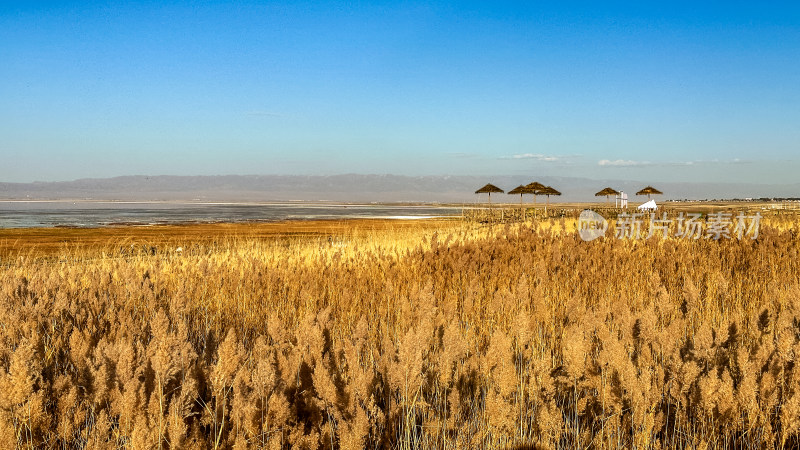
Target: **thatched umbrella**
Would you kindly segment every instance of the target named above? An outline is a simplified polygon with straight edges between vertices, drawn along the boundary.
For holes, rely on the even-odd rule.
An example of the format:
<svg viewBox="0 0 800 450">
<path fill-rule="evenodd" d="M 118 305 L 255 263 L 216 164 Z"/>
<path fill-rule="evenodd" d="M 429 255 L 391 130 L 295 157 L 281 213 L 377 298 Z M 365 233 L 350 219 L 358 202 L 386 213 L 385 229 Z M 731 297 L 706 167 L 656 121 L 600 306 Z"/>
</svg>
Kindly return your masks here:
<svg viewBox="0 0 800 450">
<path fill-rule="evenodd" d="M 607 187 L 602 190 L 596 193 L 595 196 L 606 196 L 607 200 L 607 204 L 608 202 L 608 197 L 611 195 L 619 195 L 619 192 L 610 187 Z"/>
<path fill-rule="evenodd" d="M 507 194 L 511 195 L 514 194 L 519 194 L 520 196 L 520 202 L 522 205 L 523 198 L 523 194 L 531 193 L 527 188 L 526 186 L 522 185 L 520 185 L 508 192 Z"/>
<path fill-rule="evenodd" d="M 492 184 L 486 184 L 485 186 L 481 188 L 474 192 L 477 194 L 487 193 L 488 195 L 489 203 L 491 203 L 491 193 L 503 193 L 504 191 L 496 186 Z"/>
<path fill-rule="evenodd" d="M 544 185 L 538 182 L 533 182 L 525 186 L 525 187 L 528 191 L 524 193 L 529 193 L 534 195 L 534 200 L 533 202 L 535 205 L 536 201 L 536 196 L 540 194 L 547 186 Z"/>
<path fill-rule="evenodd" d="M 660 195 L 664 194 L 660 191 L 656 189 L 651 186 L 648 186 L 636 193 L 636 195 L 647 195 L 649 199 L 651 195 Z"/>
<path fill-rule="evenodd" d="M 546 212 L 549 205 L 549 196 L 551 195 L 555 195 L 560 196 L 561 194 L 562 193 L 555 189 L 550 186 L 545 186 L 545 187 L 541 192 L 540 190 L 540 194 L 548 196 L 547 197 L 547 202 L 546 206 L 545 211 Z"/>
</svg>

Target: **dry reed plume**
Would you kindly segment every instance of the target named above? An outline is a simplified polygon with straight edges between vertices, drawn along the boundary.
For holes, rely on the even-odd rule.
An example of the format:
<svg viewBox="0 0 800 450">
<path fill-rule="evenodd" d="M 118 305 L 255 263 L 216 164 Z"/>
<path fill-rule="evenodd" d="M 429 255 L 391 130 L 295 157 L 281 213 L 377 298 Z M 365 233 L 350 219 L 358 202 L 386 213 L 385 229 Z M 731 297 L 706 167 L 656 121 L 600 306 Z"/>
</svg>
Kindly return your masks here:
<svg viewBox="0 0 800 450">
<path fill-rule="evenodd" d="M 762 228 L 758 240 L 682 240 L 670 239 L 581 241 L 562 219 L 546 226 L 526 225 L 485 228 L 456 225 L 441 234 L 426 231 L 283 243 L 246 239 L 184 247 L 184 252 L 125 252 L 112 247 L 49 259 L 18 257 L 0 266 L 0 447 L 5 448 L 495 448 L 723 448 L 787 448 L 800 446 L 800 309 L 800 243 L 797 220 L 781 218 Z"/>
</svg>

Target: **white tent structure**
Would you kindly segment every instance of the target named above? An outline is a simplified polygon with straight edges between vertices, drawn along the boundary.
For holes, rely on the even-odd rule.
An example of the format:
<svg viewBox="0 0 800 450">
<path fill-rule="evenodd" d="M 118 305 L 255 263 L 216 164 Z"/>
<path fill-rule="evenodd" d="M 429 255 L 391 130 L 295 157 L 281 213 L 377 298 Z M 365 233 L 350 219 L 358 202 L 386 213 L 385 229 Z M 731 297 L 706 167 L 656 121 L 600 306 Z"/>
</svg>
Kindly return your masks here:
<svg viewBox="0 0 800 450">
<path fill-rule="evenodd" d="M 655 202 L 656 201 L 651 199 L 647 202 L 642 204 L 637 207 L 637 210 L 644 211 L 654 211 L 658 208 Z"/>
</svg>

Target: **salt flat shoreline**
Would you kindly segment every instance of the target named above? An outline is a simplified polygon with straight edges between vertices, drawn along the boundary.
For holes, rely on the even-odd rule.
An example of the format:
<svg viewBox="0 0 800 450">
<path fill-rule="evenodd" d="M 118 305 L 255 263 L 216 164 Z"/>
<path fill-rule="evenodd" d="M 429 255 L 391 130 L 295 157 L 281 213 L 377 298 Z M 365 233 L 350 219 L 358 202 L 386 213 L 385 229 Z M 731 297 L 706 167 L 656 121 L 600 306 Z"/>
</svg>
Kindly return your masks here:
<svg viewBox="0 0 800 450">
<path fill-rule="evenodd" d="M 294 203 L 276 202 L 268 203 L 224 202 L 117 202 L 95 201 L 88 202 L 44 201 L 21 202 L 17 201 L 0 201 L 0 228 L 32 228 L 37 227 L 90 228 L 126 225 L 148 226 L 157 225 L 205 223 L 259 223 L 285 220 L 368 219 L 416 220 L 436 217 L 461 215 L 462 207 L 426 204 L 359 204 L 298 202 Z"/>
<path fill-rule="evenodd" d="M 395 203 L 285 202 L 252 203 L 248 202 L 176 202 L 126 201 L 0 200 L 0 229 L 33 228 L 94 228 L 136 226 L 141 227 L 204 224 L 252 224 L 288 221 L 343 220 L 406 220 L 415 221 L 442 218 L 456 218 L 471 214 L 476 210 L 488 209 L 513 211 L 549 208 L 551 215 L 573 215 L 584 209 L 593 209 L 608 215 L 621 212 L 609 202 L 552 202 L 548 204 L 542 199 L 536 202 L 449 204 L 415 203 L 399 204 Z M 759 211 L 800 209 L 800 202 L 755 202 L 712 201 L 706 202 L 658 202 L 665 211 L 686 211 L 702 213 L 726 209 Z M 629 210 L 636 207 L 638 201 L 630 203 Z"/>
<path fill-rule="evenodd" d="M 402 201 L 398 202 L 355 202 L 294 200 L 284 201 L 227 201 L 175 200 L 113 200 L 89 199 L 0 199 L 0 204 L 40 204 L 73 205 L 83 204 L 92 205 L 136 205 L 205 206 L 303 206 L 312 207 L 316 206 L 323 207 L 452 207 L 468 205 L 476 205 L 472 203 L 423 202 Z"/>
</svg>

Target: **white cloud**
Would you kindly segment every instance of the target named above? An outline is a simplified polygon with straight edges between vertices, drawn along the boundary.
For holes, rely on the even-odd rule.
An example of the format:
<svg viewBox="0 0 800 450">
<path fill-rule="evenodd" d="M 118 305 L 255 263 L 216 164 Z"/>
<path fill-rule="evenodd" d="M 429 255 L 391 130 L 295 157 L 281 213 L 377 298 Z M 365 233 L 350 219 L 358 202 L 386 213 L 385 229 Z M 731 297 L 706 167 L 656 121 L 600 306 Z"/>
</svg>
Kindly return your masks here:
<svg viewBox="0 0 800 450">
<path fill-rule="evenodd" d="M 531 159 L 539 161 L 552 162 L 561 160 L 561 157 L 550 155 L 538 154 L 528 153 L 523 154 L 518 154 L 510 156 L 503 157 L 500 159 Z"/>
<path fill-rule="evenodd" d="M 622 160 L 623 159 L 614 160 L 603 159 L 603 160 L 598 161 L 598 165 L 602 166 L 625 167 L 644 166 L 652 164 L 646 161 Z"/>
<path fill-rule="evenodd" d="M 611 167 L 650 167 L 654 166 L 663 167 L 686 166 L 703 165 L 736 164 L 742 164 L 750 162 L 737 158 L 730 160 L 721 160 L 717 159 L 709 160 L 670 161 L 655 162 L 647 161 L 625 160 L 622 159 L 614 160 L 603 159 L 598 161 L 598 166 Z"/>
</svg>

